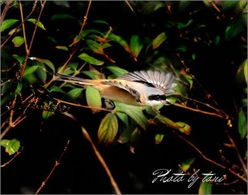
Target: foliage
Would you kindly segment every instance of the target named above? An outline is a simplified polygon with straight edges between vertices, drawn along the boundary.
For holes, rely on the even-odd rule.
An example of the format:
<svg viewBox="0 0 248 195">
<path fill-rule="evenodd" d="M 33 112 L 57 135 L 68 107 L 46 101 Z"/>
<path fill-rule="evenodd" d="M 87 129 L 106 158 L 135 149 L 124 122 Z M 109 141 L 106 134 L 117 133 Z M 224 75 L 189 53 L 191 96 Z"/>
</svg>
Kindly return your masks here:
<svg viewBox="0 0 248 195">
<path fill-rule="evenodd" d="M 112 20 L 94 12 L 94 6 L 100 9 L 100 2 L 93 2 L 89 15 L 80 20 L 82 10 L 88 7 L 88 2 L 68 2 L 70 1 L 41 3 L 21 2 L 12 2 L 11 12 L 7 13 L 1 25 L 2 79 L 1 90 L 2 122 L 3 120 L 2 137 L 28 117 L 27 113 L 38 110 L 44 121 L 55 118 L 65 111 L 59 111 L 59 106 L 63 104 L 70 108 L 71 114 L 80 109 L 92 109 L 91 115 L 84 114 L 80 116 L 80 121 L 86 121 L 94 116 L 93 132 L 94 136 L 98 135 L 98 141 L 106 143 L 106 147 L 114 147 L 118 142 L 127 145 L 131 152 L 135 153 L 134 148 L 140 143 L 145 132 L 152 132 L 150 136 L 155 143 L 162 146 L 171 133 L 182 135 L 188 137 L 194 132 L 201 129 L 194 129 L 194 119 L 183 114 L 177 117 L 165 110 L 185 108 L 192 111 L 196 114 L 206 114 L 206 125 L 208 120 L 215 116 L 229 125 L 223 125 L 222 129 L 233 128 L 231 133 L 239 136 L 241 156 L 244 160 L 244 153 L 243 144 L 247 135 L 247 99 L 247 58 L 246 53 L 247 42 L 246 38 L 247 28 L 247 1 L 209 1 L 197 2 L 185 1 L 171 2 L 139 1 L 129 2 L 136 13 L 134 15 L 125 2 L 118 2 L 128 14 L 128 19 L 138 18 L 138 24 L 132 21 L 125 23 Z M 178 77 L 176 94 L 168 98 L 170 105 L 166 105 L 156 108 L 138 107 L 115 102 L 112 110 L 104 107 L 104 103 L 98 90 L 91 86 L 81 87 L 59 82 L 54 76 L 57 73 L 91 79 L 116 78 L 129 72 L 144 69 L 153 69 L 172 72 Z M 10 155 L 18 151 L 21 143 L 16 139 L 2 139 L 1 144 Z M 185 172 L 193 171 L 192 165 L 197 159 L 186 156 L 180 168 Z M 199 188 L 199 194 L 211 193 L 212 188 L 218 187 L 208 183 L 200 183 Z M 230 83 L 231 101 L 228 94 L 221 95 L 215 91 Z M 207 90 L 216 92 L 217 102 Z M 19 15 L 21 9 L 25 10 L 28 17 Z M 216 150 L 223 150 L 224 140 Z M 212 75 L 204 75 L 204 71 L 212 71 Z M 245 174 L 243 169 L 238 167 L 238 173 Z M 229 99 L 224 103 L 216 104 L 222 99 Z M 221 81 L 222 76 L 225 80 L 228 76 L 232 81 Z M 236 106 L 228 105 L 232 101 Z M 43 13 L 42 7 L 48 10 Z M 233 95 L 232 89 L 238 92 Z M 38 13 L 33 13 L 33 8 Z M 70 12 L 75 8 L 76 12 Z M 212 83 L 211 78 L 216 79 Z M 223 55 L 222 50 L 227 53 Z M 208 64 L 204 64 L 206 59 Z"/>
</svg>

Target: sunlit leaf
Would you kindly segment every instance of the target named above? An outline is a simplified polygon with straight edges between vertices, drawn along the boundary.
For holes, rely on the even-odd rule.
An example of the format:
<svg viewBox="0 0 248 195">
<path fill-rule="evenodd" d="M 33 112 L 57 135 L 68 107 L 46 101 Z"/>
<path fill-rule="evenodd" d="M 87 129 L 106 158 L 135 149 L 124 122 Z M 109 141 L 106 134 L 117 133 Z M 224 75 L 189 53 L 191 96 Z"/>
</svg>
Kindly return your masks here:
<svg viewBox="0 0 248 195">
<path fill-rule="evenodd" d="M 128 118 L 127 114 L 119 112 L 116 113 L 116 114 L 121 121 L 127 126 L 128 126 L 129 122 L 128 123 Z"/>
<path fill-rule="evenodd" d="M 176 129 L 185 134 L 188 135 L 191 133 L 191 129 L 190 125 L 187 124 L 183 122 L 175 122 L 168 118 L 164 116 L 159 114 L 160 115 L 158 115 L 154 118 L 157 119 L 162 123 L 168 126 L 169 127 Z"/>
<path fill-rule="evenodd" d="M 212 194 L 212 184 L 210 183 L 205 182 L 201 182 L 200 186 L 198 190 L 198 195 L 207 195 Z"/>
<path fill-rule="evenodd" d="M 47 30 L 46 29 L 42 23 L 40 22 L 42 21 L 38 21 L 38 20 L 34 18 L 30 18 L 26 21 L 28 21 L 36 25 L 43 30 Z"/>
<path fill-rule="evenodd" d="M 124 69 L 117 66 L 107 66 L 106 68 L 109 70 L 117 77 L 121 76 L 128 73 L 128 71 Z"/>
<path fill-rule="evenodd" d="M 92 79 L 98 79 L 99 77 L 99 76 L 96 72 L 88 71 L 83 71 L 83 73 Z"/>
<path fill-rule="evenodd" d="M 7 29 L 9 28 L 19 21 L 20 20 L 14 19 L 7 19 L 3 21 L 0 27 L 0 31 L 3 32 Z"/>
<path fill-rule="evenodd" d="M 86 89 L 86 100 L 88 105 L 94 107 L 100 108 L 102 105 L 101 96 L 99 92 L 96 88 L 89 86 L 87 86 Z M 98 110 L 96 108 L 92 108 L 92 112 L 93 110 L 94 112 Z"/>
<path fill-rule="evenodd" d="M 61 88 L 56 86 L 52 86 L 49 91 L 50 92 L 55 92 L 64 93 L 64 92 Z"/>
<path fill-rule="evenodd" d="M 236 74 L 236 78 L 237 82 L 241 84 L 241 83 L 245 81 L 246 82 L 248 82 L 248 59 L 246 59 L 246 61 L 245 59 L 239 67 Z"/>
<path fill-rule="evenodd" d="M 42 118 L 46 120 L 55 114 L 53 113 L 55 112 L 50 111 L 46 111 L 46 110 L 42 112 Z"/>
<path fill-rule="evenodd" d="M 246 116 L 243 110 L 244 109 L 241 109 L 238 116 L 238 128 L 241 139 L 244 139 L 246 137 L 247 133 L 247 125 Z"/>
<path fill-rule="evenodd" d="M 162 141 L 164 137 L 164 134 L 156 134 L 155 137 L 155 144 L 160 144 Z"/>
<path fill-rule="evenodd" d="M 116 107 L 116 111 L 124 112 L 125 113 L 131 118 L 139 125 L 144 129 L 146 128 L 147 123 L 147 119 L 144 114 L 142 110 L 142 108 L 135 106 L 125 104 L 117 102 L 115 102 Z"/>
<path fill-rule="evenodd" d="M 130 46 L 131 50 L 136 57 L 138 57 L 138 56 L 141 51 L 143 47 L 143 45 L 140 41 L 140 39 L 138 35 L 132 35 L 132 36 L 130 40 Z"/>
<path fill-rule="evenodd" d="M 115 138 L 117 134 L 118 130 L 118 121 L 116 115 L 112 113 L 108 113 L 102 120 L 99 127 L 98 132 L 98 137 L 99 141 L 104 143 L 108 144 L 114 141 Z"/>
<path fill-rule="evenodd" d="M 192 158 L 188 159 L 182 163 L 181 163 L 179 167 L 181 168 L 179 169 L 185 172 L 188 170 L 189 170 L 189 169 L 195 160 L 195 158 Z"/>
<path fill-rule="evenodd" d="M 15 47 L 20 47 L 24 42 L 24 38 L 20 36 L 16 36 L 12 39 L 12 43 L 13 43 Z"/>
<path fill-rule="evenodd" d="M 89 54 L 83 53 L 78 56 L 81 60 L 82 60 L 90 64 L 95 65 L 103 65 L 104 63 L 104 61 L 99 60 L 93 57 L 88 55 Z"/>
<path fill-rule="evenodd" d="M 159 47 L 167 38 L 167 36 L 165 32 L 161 33 L 152 41 L 152 48 L 155 49 Z"/>
<path fill-rule="evenodd" d="M 35 57 L 30 57 L 30 59 L 35 60 L 39 62 L 43 63 L 49 67 L 54 73 L 55 71 L 55 66 L 54 65 L 50 60 L 46 59 L 39 58 Z"/>
<path fill-rule="evenodd" d="M 19 56 L 15 54 L 13 54 L 12 57 L 14 58 L 21 64 L 24 62 L 25 58 L 24 56 Z"/>
<path fill-rule="evenodd" d="M 2 139 L 0 142 L 1 144 L 5 149 L 6 153 L 8 153 L 10 155 L 14 154 L 19 150 L 20 146 L 20 141 L 16 139 L 12 139 L 10 140 L 6 139 Z"/>
<path fill-rule="evenodd" d="M 69 51 L 69 49 L 65 46 L 56 46 L 56 48 L 60 50 Z"/>
<path fill-rule="evenodd" d="M 71 90 L 66 94 L 73 99 L 77 99 L 82 93 L 83 89 L 81 88 L 75 88 Z"/>
</svg>

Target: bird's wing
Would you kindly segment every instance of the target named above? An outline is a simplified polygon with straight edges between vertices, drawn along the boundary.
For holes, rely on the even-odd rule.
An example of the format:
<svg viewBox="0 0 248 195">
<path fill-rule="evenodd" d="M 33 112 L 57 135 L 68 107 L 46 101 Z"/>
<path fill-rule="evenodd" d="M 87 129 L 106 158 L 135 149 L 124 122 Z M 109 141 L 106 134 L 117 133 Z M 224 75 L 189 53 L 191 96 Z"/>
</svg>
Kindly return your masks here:
<svg viewBox="0 0 248 195">
<path fill-rule="evenodd" d="M 129 73 L 118 78 L 121 79 L 129 81 L 138 82 L 139 82 L 151 87 L 159 88 L 161 90 L 165 92 L 163 93 L 169 93 L 174 91 L 173 89 L 175 85 L 174 80 L 175 82 L 175 77 L 172 73 L 168 72 L 156 71 L 149 70 L 147 71 L 136 71 L 132 73 Z"/>
</svg>

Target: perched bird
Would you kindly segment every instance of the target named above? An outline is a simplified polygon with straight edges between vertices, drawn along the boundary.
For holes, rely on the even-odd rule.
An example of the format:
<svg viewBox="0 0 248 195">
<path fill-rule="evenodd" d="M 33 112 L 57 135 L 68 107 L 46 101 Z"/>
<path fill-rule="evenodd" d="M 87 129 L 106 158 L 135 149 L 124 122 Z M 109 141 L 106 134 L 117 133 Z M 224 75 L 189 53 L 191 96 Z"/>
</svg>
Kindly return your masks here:
<svg viewBox="0 0 248 195">
<path fill-rule="evenodd" d="M 115 79 L 101 79 L 93 80 L 59 74 L 56 75 L 55 79 L 59 81 L 63 81 L 69 83 L 82 87 L 86 85 L 96 87 L 94 88 L 98 89 L 102 97 L 111 100 L 117 101 L 131 105 L 144 106 L 152 106 L 169 103 L 166 101 L 168 96 L 173 94 L 175 91 L 174 89 L 176 85 L 176 78 L 171 72 L 155 71 L 149 70 L 147 71 L 136 71 L 132 73 L 128 73 L 122 76 Z"/>
</svg>

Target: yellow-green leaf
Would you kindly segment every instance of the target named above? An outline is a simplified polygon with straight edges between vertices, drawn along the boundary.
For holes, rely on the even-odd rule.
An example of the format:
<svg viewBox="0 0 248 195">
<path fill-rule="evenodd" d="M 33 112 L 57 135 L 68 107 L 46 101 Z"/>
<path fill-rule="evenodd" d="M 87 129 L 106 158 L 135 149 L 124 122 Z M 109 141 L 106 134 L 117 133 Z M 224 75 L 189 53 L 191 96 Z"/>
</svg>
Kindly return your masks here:
<svg viewBox="0 0 248 195">
<path fill-rule="evenodd" d="M 182 163 L 180 165 L 180 170 L 181 170 L 185 172 L 189 169 L 195 160 L 195 158 L 192 158 L 188 159 Z"/>
<path fill-rule="evenodd" d="M 243 110 L 244 109 L 241 109 L 238 116 L 238 128 L 241 139 L 244 139 L 247 134 L 247 127 L 246 116 Z"/>
<path fill-rule="evenodd" d="M 191 129 L 190 125 L 187 124 L 183 122 L 175 122 L 168 118 L 162 115 L 158 115 L 154 118 L 156 119 L 160 122 L 172 128 L 176 129 L 185 134 L 188 135 L 191 133 Z"/>
<path fill-rule="evenodd" d="M 21 36 L 16 36 L 12 39 L 12 43 L 13 43 L 15 47 L 20 47 L 24 42 L 24 38 Z"/>
<path fill-rule="evenodd" d="M 210 183 L 205 182 L 201 182 L 198 192 L 198 195 L 203 195 L 212 194 L 212 184 Z"/>
<path fill-rule="evenodd" d="M 164 137 L 164 134 L 156 134 L 155 137 L 155 144 L 160 144 L 162 141 Z"/>
<path fill-rule="evenodd" d="M 7 29 L 9 28 L 19 21 L 20 20 L 14 19 L 8 19 L 4 20 L 0 27 L 0 31 L 3 32 Z"/>
<path fill-rule="evenodd" d="M 19 150 L 20 146 L 20 141 L 16 139 L 12 139 L 10 140 L 6 139 L 2 139 L 0 143 L 1 143 L 1 144 L 5 149 L 6 152 L 10 155 L 14 154 L 15 153 Z"/>
<path fill-rule="evenodd" d="M 86 89 L 86 100 L 88 105 L 94 107 L 101 108 L 102 104 L 101 100 L 101 96 L 99 92 L 96 88 L 89 86 L 87 86 Z M 96 108 L 92 108 L 93 113 L 94 112 L 98 110 Z"/>
<path fill-rule="evenodd" d="M 103 142 L 107 144 L 113 142 L 117 134 L 118 130 L 118 121 L 116 115 L 112 113 L 108 113 L 102 120 L 99 127 L 98 132 L 98 138 L 100 142 Z"/>
<path fill-rule="evenodd" d="M 54 116 L 54 112 L 50 111 L 46 111 L 46 110 L 42 112 L 42 118 L 46 120 L 47 119 L 51 117 L 53 114 Z"/>
<path fill-rule="evenodd" d="M 69 49 L 65 46 L 58 46 L 60 45 L 56 46 L 56 48 L 60 50 L 69 51 Z"/>
<path fill-rule="evenodd" d="M 167 36 L 165 32 L 164 32 L 160 34 L 153 40 L 152 44 L 152 48 L 155 49 L 159 47 L 167 38 Z"/>
<path fill-rule="evenodd" d="M 95 65 L 103 65 L 104 63 L 104 61 L 99 60 L 93 57 L 88 55 L 89 54 L 83 53 L 78 56 L 81 60 L 82 60 L 90 64 Z"/>
<path fill-rule="evenodd" d="M 36 19 L 34 18 L 30 18 L 26 21 L 28 21 L 36 25 L 43 30 L 47 30 L 46 29 L 42 23 Z"/>
</svg>

